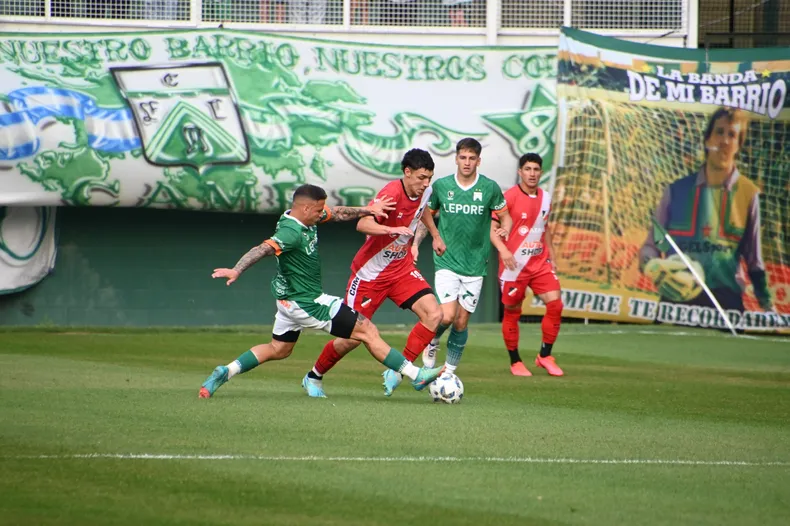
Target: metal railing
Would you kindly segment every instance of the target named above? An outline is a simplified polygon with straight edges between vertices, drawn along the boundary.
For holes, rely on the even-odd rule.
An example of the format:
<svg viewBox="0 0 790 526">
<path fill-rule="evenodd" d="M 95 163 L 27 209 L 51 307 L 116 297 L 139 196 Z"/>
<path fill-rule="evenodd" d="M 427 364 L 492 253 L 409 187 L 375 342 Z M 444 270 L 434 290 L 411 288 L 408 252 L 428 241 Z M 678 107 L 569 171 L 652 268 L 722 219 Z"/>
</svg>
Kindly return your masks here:
<svg viewBox="0 0 790 526">
<path fill-rule="evenodd" d="M 328 32 L 341 31 L 423 33 L 430 28 L 431 32 L 466 34 L 513 34 L 556 35 L 561 24 L 618 35 L 625 34 L 684 36 L 688 33 L 689 7 L 696 0 L 340 0 L 0 0 L 0 22 L 27 22 L 101 26 L 197 28 L 219 26 L 245 28 L 275 28 L 293 31 Z"/>
</svg>

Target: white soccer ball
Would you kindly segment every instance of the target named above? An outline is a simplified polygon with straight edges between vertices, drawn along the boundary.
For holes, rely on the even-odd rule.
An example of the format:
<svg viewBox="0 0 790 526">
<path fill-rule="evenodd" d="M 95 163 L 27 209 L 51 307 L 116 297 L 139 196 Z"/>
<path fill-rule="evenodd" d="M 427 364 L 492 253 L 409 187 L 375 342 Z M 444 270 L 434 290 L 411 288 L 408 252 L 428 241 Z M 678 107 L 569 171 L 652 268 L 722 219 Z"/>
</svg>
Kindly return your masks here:
<svg viewBox="0 0 790 526">
<path fill-rule="evenodd" d="M 443 402 L 449 404 L 457 404 L 462 400 L 464 393 L 464 387 L 462 381 L 454 373 L 444 373 L 429 385 L 429 390 L 434 402 Z"/>
</svg>

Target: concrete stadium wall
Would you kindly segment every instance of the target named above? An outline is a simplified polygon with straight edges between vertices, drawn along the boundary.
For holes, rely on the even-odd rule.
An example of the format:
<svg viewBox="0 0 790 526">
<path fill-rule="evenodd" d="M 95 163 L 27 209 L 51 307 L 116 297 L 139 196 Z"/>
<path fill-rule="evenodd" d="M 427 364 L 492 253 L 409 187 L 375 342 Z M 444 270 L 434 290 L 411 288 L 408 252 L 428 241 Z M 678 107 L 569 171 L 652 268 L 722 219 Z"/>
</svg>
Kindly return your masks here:
<svg viewBox="0 0 790 526">
<path fill-rule="evenodd" d="M 59 208 L 57 222 L 59 251 L 54 272 L 33 288 L 10 295 L 0 295 L 0 325 L 145 326 L 190 326 L 271 324 L 276 308 L 270 290 L 270 282 L 276 271 L 275 259 L 261 261 L 230 287 L 210 278 L 213 268 L 232 265 L 250 248 L 266 239 L 273 231 L 278 216 L 264 215 L 109 208 Z M 349 264 L 364 238 L 355 229 L 355 223 L 330 223 L 320 227 L 320 250 L 323 262 L 323 282 L 326 293 L 343 296 L 349 277 Z M 490 270 L 481 304 L 472 321 L 489 322 L 499 319 L 496 273 Z M 381 324 L 413 324 L 417 317 L 387 302 L 373 320 Z M 419 268 L 429 282 L 433 284 L 433 265 L 427 239 L 423 245 Z"/>
</svg>

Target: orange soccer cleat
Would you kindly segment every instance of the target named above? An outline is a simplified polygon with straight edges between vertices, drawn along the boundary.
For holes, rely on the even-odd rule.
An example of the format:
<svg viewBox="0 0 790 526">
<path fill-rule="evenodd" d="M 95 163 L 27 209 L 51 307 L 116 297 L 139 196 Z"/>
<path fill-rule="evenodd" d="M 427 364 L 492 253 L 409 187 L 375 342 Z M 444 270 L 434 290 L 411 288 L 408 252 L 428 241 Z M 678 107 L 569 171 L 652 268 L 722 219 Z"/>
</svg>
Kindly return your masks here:
<svg viewBox="0 0 790 526">
<path fill-rule="evenodd" d="M 524 363 L 520 361 L 515 363 L 511 364 L 510 368 L 511 372 L 514 376 L 530 377 L 533 374 L 525 367 Z"/>
<path fill-rule="evenodd" d="M 546 369 L 549 375 L 554 376 L 563 376 L 563 372 L 561 368 L 556 364 L 553 356 L 542 357 L 538 355 L 535 360 L 535 364 L 539 367 Z"/>
</svg>

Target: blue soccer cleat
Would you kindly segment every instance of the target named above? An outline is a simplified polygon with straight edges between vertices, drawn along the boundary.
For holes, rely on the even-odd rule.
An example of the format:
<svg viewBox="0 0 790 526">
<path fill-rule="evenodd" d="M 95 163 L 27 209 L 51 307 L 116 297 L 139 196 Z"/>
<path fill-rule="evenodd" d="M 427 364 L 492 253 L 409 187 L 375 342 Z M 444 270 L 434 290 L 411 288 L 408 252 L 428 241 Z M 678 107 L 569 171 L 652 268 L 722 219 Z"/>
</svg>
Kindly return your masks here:
<svg viewBox="0 0 790 526">
<path fill-rule="evenodd" d="M 302 382 L 302 386 L 305 391 L 309 397 L 320 398 L 327 398 L 323 390 L 322 380 L 315 379 L 311 378 L 306 374 Z"/>
<path fill-rule="evenodd" d="M 435 380 L 441 375 L 445 368 L 444 365 L 440 367 L 432 368 L 420 368 L 416 379 L 412 381 L 412 385 L 416 391 L 421 391 Z"/>
<path fill-rule="evenodd" d="M 395 389 L 399 386 L 403 378 L 402 374 L 390 369 L 386 369 L 382 374 L 384 381 L 383 383 L 385 396 L 390 397 Z"/>
<path fill-rule="evenodd" d="M 202 385 L 199 394 L 199 398 L 210 398 L 215 393 L 218 388 L 228 381 L 228 367 L 220 365 L 216 367 L 212 373 Z"/>
</svg>

